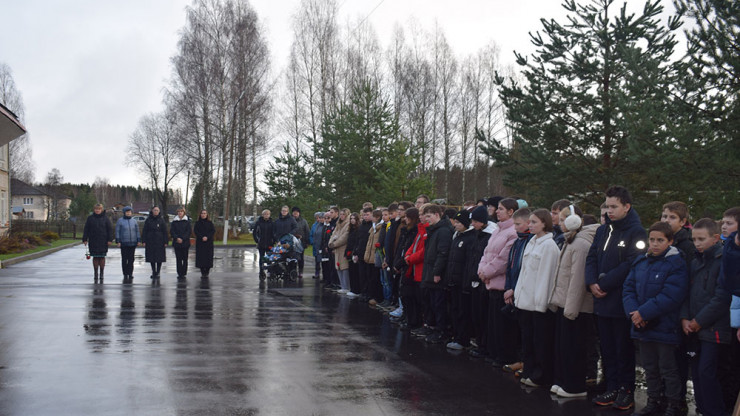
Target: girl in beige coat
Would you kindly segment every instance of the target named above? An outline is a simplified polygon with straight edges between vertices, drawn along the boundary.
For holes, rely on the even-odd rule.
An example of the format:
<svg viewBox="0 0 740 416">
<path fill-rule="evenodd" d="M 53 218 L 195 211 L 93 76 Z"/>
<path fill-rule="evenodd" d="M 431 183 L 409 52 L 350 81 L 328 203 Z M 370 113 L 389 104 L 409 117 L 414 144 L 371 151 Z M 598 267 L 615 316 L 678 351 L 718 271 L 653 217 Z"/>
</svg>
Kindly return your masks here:
<svg viewBox="0 0 740 416">
<path fill-rule="evenodd" d="M 338 293 L 344 294 L 350 292 L 349 267 L 349 261 L 346 256 L 347 243 L 349 232 L 349 223 L 350 211 L 346 208 L 340 211 L 339 216 L 335 230 L 330 238 L 328 245 L 334 252 L 335 260 L 341 288 Z"/>
<path fill-rule="evenodd" d="M 586 288 L 585 277 L 585 262 L 598 225 L 583 225 L 581 210 L 572 205 L 560 211 L 560 223 L 565 235 L 565 243 L 560 254 L 554 287 L 550 300 L 550 308 L 557 308 L 555 348 L 554 381 L 551 391 L 561 397 L 586 397 L 587 343 L 588 325 L 592 325 L 593 297 Z"/>
</svg>

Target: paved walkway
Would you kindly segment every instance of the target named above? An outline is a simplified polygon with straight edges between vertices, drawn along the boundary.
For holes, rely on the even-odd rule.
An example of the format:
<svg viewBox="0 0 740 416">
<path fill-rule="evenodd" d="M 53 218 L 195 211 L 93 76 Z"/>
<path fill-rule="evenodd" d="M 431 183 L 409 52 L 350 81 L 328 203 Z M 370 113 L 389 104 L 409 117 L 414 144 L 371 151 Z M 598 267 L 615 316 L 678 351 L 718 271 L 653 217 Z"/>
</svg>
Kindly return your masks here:
<svg viewBox="0 0 740 416">
<path fill-rule="evenodd" d="M 366 305 L 319 289 L 310 277 L 290 286 L 259 287 L 255 249 L 216 249 L 215 267 L 207 284 L 193 273 L 183 285 L 175 281 L 173 252 L 168 250 L 160 287 L 151 287 L 148 265 L 143 262 L 143 250 L 137 252 L 134 285 L 121 285 L 119 251 L 111 250 L 104 284 L 92 284 L 91 262 L 84 259 L 84 247 L 79 246 L 0 270 L 0 415 L 10 415 L 520 415 L 590 415 L 600 413 L 584 400 L 557 401 L 542 389 L 523 389 L 514 378 L 464 354 L 452 355 L 439 345 L 430 346 L 391 325 L 386 317 Z M 619 414 L 609 409 L 602 414 Z"/>
</svg>

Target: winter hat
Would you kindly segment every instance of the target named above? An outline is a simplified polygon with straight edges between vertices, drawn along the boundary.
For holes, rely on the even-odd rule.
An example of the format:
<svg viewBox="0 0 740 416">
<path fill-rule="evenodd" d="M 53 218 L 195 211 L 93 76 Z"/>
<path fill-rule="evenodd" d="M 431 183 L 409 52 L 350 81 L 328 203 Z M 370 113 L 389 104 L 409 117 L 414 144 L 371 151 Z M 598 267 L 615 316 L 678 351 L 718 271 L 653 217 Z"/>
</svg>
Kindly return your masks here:
<svg viewBox="0 0 740 416">
<path fill-rule="evenodd" d="M 293 207 L 291 212 L 298 212 L 300 213 L 301 211 L 299 207 L 295 206 Z"/>
<path fill-rule="evenodd" d="M 470 227 L 471 219 L 471 215 L 468 211 L 462 210 L 461 209 L 453 218 L 453 219 L 459 222 L 466 228 Z"/>
<path fill-rule="evenodd" d="M 486 202 L 486 205 L 491 206 L 498 207 L 498 203 L 504 198 L 500 196 L 493 196 L 489 198 L 488 198 Z"/>
<path fill-rule="evenodd" d="M 488 220 L 488 212 L 486 207 L 484 206 L 477 206 L 473 211 L 470 216 L 470 219 L 473 220 L 486 224 L 487 224 Z"/>
<path fill-rule="evenodd" d="M 523 208 L 527 208 L 528 206 L 528 204 L 526 200 L 522 199 L 517 199 L 517 202 L 520 209 Z"/>
<path fill-rule="evenodd" d="M 129 206 L 125 206 L 122 211 L 123 211 L 124 215 L 127 211 L 132 211 L 132 208 Z"/>
</svg>

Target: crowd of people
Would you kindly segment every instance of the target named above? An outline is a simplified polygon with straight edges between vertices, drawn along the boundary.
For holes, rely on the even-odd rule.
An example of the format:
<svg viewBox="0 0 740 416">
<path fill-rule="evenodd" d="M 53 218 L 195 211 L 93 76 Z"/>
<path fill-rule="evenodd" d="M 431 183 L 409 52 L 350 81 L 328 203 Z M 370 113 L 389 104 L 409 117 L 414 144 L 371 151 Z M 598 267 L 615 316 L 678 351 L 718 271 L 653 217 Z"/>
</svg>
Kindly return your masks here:
<svg viewBox="0 0 740 416">
<path fill-rule="evenodd" d="M 532 209 L 523 199 L 495 197 L 467 203 L 460 211 L 429 203 L 429 198 L 421 194 L 414 203 L 403 201 L 376 208 L 368 201 L 358 213 L 336 207 L 314 214 L 315 222 L 309 230 L 298 209 L 284 206 L 275 222 L 265 210 L 254 231 L 262 255 L 281 233 L 293 233 L 314 250 L 315 274 L 326 290 L 368 303 L 372 307 L 389 314 L 394 324 L 429 343 L 445 343 L 449 351 L 464 351 L 518 377 L 525 386 L 548 388 L 552 394 L 567 398 L 586 397 L 590 384 L 596 384 L 601 367 L 603 393 L 592 397 L 592 404 L 623 410 L 633 409 L 637 357 L 645 373 L 648 401 L 635 415 L 686 415 L 687 382 L 691 373 L 697 410 L 704 415 L 727 415 L 736 400 L 739 357 L 740 321 L 740 242 L 737 235 L 740 207 L 728 208 L 720 222 L 705 217 L 690 225 L 688 205 L 675 201 L 664 204 L 661 217 L 645 231 L 628 189 L 616 186 L 607 189 L 599 217 L 586 214 L 570 200 L 558 200 L 548 209 Z"/>
<path fill-rule="evenodd" d="M 171 239 L 176 259 L 177 280 L 181 281 L 186 279 L 188 268 L 188 257 L 191 244 L 191 236 L 195 235 L 196 268 L 200 270 L 202 279 L 208 279 L 210 270 L 213 266 L 213 239 L 216 231 L 206 209 L 200 211 L 198 219 L 193 227 L 183 207 L 178 208 L 175 217 L 168 227 L 159 207 L 153 206 L 140 231 L 138 222 L 133 218 L 133 212 L 130 206 L 123 207 L 123 216 L 116 222 L 115 229 L 104 211 L 103 204 L 96 204 L 91 215 L 87 218 L 83 231 L 82 241 L 87 247 L 87 256 L 92 258 L 95 283 L 103 283 L 107 252 L 110 244 L 114 241 L 121 250 L 121 264 L 124 284 L 133 283 L 134 256 L 136 247 L 143 246 L 145 250 L 145 261 L 151 265 L 151 278 L 154 284 L 159 282 L 162 263 L 166 261 L 166 248 Z"/>
</svg>

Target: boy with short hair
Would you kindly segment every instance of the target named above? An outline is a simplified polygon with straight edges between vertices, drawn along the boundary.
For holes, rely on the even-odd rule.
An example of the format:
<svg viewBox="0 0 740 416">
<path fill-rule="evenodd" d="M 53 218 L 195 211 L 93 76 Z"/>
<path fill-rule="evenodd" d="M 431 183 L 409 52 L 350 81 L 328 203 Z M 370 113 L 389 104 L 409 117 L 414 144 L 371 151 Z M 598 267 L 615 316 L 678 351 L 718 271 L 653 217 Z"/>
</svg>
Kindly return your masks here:
<svg viewBox="0 0 740 416">
<path fill-rule="evenodd" d="M 449 350 L 460 350 L 469 347 L 471 334 L 471 313 L 472 307 L 469 280 L 465 278 L 472 272 L 471 258 L 476 238 L 475 230 L 471 225 L 470 212 L 462 210 L 455 215 L 451 221 L 454 227 L 454 232 L 448 258 L 446 273 L 447 288 L 450 293 L 450 311 L 452 316 L 453 340 L 446 345 Z M 468 284 L 465 286 L 466 280 Z"/>
<path fill-rule="evenodd" d="M 680 308 L 687 294 L 688 282 L 686 263 L 679 254 L 678 249 L 672 246 L 674 234 L 669 224 L 658 221 L 649 228 L 649 246 L 647 254 L 636 259 L 624 284 L 623 295 L 623 306 L 632 323 L 631 334 L 632 338 L 637 340 L 639 346 L 641 363 L 645 371 L 648 400 L 646 407 L 633 415 L 644 416 L 662 414 L 661 393 L 662 382 L 665 382 L 665 395 L 669 401 L 668 406 L 664 414 L 668 416 L 677 416 L 681 414 L 681 381 L 674 348 L 680 343 L 679 326 Z"/>
<path fill-rule="evenodd" d="M 504 301 L 509 309 L 511 314 L 515 314 L 516 310 L 514 306 L 514 289 L 516 286 L 521 268 L 525 248 L 532 236 L 529 230 L 529 218 L 532 211 L 528 208 L 521 208 L 514 212 L 513 218 L 514 228 L 517 234 L 517 238 L 514 242 L 509 253 L 504 290 Z M 523 366 L 521 361 L 504 365 L 503 370 L 507 372 L 517 372 L 521 370 Z M 521 345 L 521 337 L 518 322 L 516 327 L 515 342 L 517 345 Z"/>
<path fill-rule="evenodd" d="M 685 203 L 678 201 L 672 201 L 663 205 L 663 209 L 660 221 L 668 223 L 672 228 L 674 235 L 674 241 L 673 245 L 681 251 L 681 255 L 687 263 L 687 267 L 690 267 L 695 250 L 692 240 L 691 231 L 686 227 L 689 217 L 689 209 Z"/>
<path fill-rule="evenodd" d="M 683 333 L 695 339 L 696 353 L 692 360 L 692 376 L 697 407 L 705 416 L 721 416 L 726 415 L 722 391 L 717 375 L 719 356 L 731 341 L 733 334 L 730 324 L 729 308 L 731 296 L 722 286 L 718 284 L 722 258 L 722 246 L 719 240 L 719 230 L 713 219 L 705 218 L 695 222 L 692 235 L 697 254 L 691 264 L 690 273 L 690 289 L 688 298 L 683 303 L 680 316 Z"/>
<path fill-rule="evenodd" d="M 445 282 L 447 262 L 452 238 L 452 226 L 449 220 L 444 214 L 443 206 L 431 204 L 424 204 L 421 211 L 422 221 L 428 224 L 426 231 L 426 239 L 424 251 L 424 262 L 421 286 L 428 306 L 426 320 L 427 326 L 433 328 L 433 332 L 426 337 L 426 342 L 433 343 L 439 343 L 444 341 L 444 333 L 447 325 L 446 280 Z"/>
<path fill-rule="evenodd" d="M 633 260 L 644 253 L 647 237 L 638 215 L 632 205 L 632 199 L 628 190 L 620 186 L 613 186 L 606 191 L 606 222 L 598 228 L 587 257 L 586 266 L 586 284 L 594 296 L 594 307 L 599 333 L 604 376 L 606 381 L 606 392 L 595 397 L 592 402 L 600 406 L 612 406 L 621 410 L 626 410 L 634 406 L 635 365 L 634 346 L 630 339 L 631 320 L 626 319 L 622 301 L 622 288 Z"/>
</svg>

